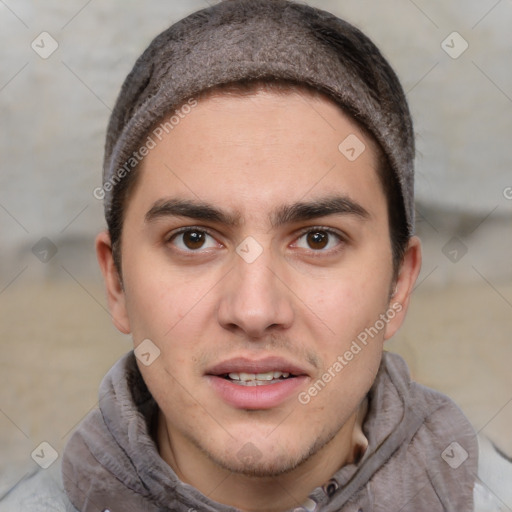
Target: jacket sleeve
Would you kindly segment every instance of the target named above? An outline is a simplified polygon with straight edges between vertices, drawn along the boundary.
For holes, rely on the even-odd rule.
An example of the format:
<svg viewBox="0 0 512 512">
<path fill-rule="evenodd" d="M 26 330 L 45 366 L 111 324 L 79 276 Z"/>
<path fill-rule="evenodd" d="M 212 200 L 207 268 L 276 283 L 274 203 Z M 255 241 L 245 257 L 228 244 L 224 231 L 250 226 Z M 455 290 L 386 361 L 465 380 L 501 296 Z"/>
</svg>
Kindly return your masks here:
<svg viewBox="0 0 512 512">
<path fill-rule="evenodd" d="M 512 508 L 512 462 L 508 459 L 500 454 L 489 440 L 483 436 L 478 436 L 479 452 L 478 480 L 475 485 L 474 490 L 474 494 L 475 512 L 509 512 Z"/>
<path fill-rule="evenodd" d="M 78 512 L 73 506 L 67 497 L 61 482 L 59 465 L 55 464 L 56 468 L 46 469 L 29 470 L 25 476 L 15 485 L 0 496 L 0 512 Z"/>
</svg>

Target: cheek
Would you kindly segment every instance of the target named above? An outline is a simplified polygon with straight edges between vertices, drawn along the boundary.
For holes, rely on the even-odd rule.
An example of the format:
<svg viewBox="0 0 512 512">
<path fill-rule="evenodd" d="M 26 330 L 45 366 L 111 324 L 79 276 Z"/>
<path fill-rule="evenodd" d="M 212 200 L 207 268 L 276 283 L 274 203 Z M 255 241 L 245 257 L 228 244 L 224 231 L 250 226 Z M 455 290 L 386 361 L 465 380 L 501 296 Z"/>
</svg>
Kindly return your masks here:
<svg viewBox="0 0 512 512">
<path fill-rule="evenodd" d="M 374 324 L 379 315 L 384 312 L 387 306 L 388 290 L 388 280 L 384 278 L 378 278 L 374 275 L 365 275 L 360 272 L 344 272 L 342 277 L 338 277 L 318 283 L 311 280 L 304 280 L 296 285 L 297 295 L 304 298 L 304 303 L 307 307 L 305 312 L 310 311 L 306 316 L 311 319 L 311 328 L 317 330 L 321 329 L 327 334 L 326 338 L 331 338 L 336 345 L 352 340 L 364 329 Z"/>
<path fill-rule="evenodd" d="M 174 268 L 161 254 L 156 257 L 148 251 L 148 254 L 134 253 L 126 274 L 125 285 L 128 315 L 130 319 L 135 343 L 141 337 L 155 337 L 164 343 L 183 327 L 186 322 L 188 329 L 200 329 L 199 314 L 205 307 L 209 307 L 207 298 L 215 284 L 217 276 L 214 271 L 207 272 L 200 274 Z M 194 316 L 194 323 L 188 320 Z"/>
<path fill-rule="evenodd" d="M 150 270 L 143 273 L 132 272 L 126 281 L 125 286 L 127 301 L 126 300 L 128 314 L 130 319 L 135 345 L 140 339 L 147 338 L 153 339 L 162 337 L 166 330 L 170 329 L 177 316 L 176 305 L 170 301 L 171 297 L 161 279 Z"/>
</svg>

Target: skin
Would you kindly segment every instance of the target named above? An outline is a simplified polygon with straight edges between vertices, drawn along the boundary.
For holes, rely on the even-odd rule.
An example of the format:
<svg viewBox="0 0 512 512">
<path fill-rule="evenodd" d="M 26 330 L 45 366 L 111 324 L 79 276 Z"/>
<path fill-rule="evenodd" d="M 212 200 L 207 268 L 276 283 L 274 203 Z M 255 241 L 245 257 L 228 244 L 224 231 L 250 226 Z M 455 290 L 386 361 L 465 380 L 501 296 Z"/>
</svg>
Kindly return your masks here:
<svg viewBox="0 0 512 512">
<path fill-rule="evenodd" d="M 278 511 L 299 506 L 316 486 L 323 485 L 341 467 L 351 460 L 356 416 L 378 370 L 384 343 L 402 324 L 421 262 L 420 243 L 414 236 L 410 241 L 398 278 L 394 282 L 386 200 L 376 172 L 377 153 L 374 143 L 330 100 L 306 92 L 283 94 L 261 91 L 245 97 L 217 95 L 204 98 L 146 157 L 126 209 L 122 238 L 122 285 L 114 265 L 108 232 L 97 235 L 97 255 L 106 283 L 109 305 L 114 323 L 121 332 L 132 334 L 135 347 L 148 337 L 162 352 L 149 367 L 138 363 L 145 382 L 160 407 L 156 439 L 160 454 L 180 478 L 216 501 L 248 511 Z M 308 374 L 298 390 L 276 407 L 247 411 L 226 403 L 213 389 L 204 373 L 213 365 L 236 356 L 257 359 L 273 354 L 300 365 Z M 356 336 L 374 323 L 393 304 L 401 304 L 401 310 L 308 404 L 299 403 L 298 392 L 306 392 L 349 348 Z M 317 202 L 338 195 L 363 208 L 366 214 L 335 213 L 275 223 L 275 212 L 294 203 Z M 145 218 L 154 206 L 172 198 L 208 204 L 225 212 L 236 224 L 166 214 Z M 366 150 L 352 163 L 337 148 L 350 133 L 365 143 Z M 263 253 L 249 264 L 235 250 L 248 235 L 258 241 Z M 191 239 L 175 232 L 185 226 L 208 231 L 203 247 L 189 249 Z M 322 244 L 303 233 L 308 230 L 321 233 Z M 252 461 L 239 455 L 243 448 L 252 450 Z"/>
</svg>

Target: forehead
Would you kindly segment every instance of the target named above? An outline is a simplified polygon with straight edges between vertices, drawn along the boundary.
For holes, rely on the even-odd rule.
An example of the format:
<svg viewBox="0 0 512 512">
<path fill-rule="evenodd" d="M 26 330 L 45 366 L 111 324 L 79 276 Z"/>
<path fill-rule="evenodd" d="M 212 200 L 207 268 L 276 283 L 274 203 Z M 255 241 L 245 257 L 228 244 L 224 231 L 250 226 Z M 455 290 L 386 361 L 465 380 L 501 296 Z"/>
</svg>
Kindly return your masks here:
<svg viewBox="0 0 512 512">
<path fill-rule="evenodd" d="M 137 188 L 139 192 L 155 200 L 165 192 L 180 196 L 221 203 L 240 211 L 244 205 L 249 209 L 283 202 L 283 197 L 296 200 L 332 192 L 337 186 L 342 194 L 350 196 L 357 192 L 378 193 L 377 169 L 379 158 L 378 146 L 339 106 L 322 94 L 300 88 L 269 90 L 262 88 L 237 94 L 232 90 L 211 92 L 198 98 L 194 107 L 171 113 L 158 126 L 163 127 L 172 115 L 174 122 L 167 125 L 167 130 L 159 130 L 154 146 L 144 159 L 138 171 Z"/>
</svg>

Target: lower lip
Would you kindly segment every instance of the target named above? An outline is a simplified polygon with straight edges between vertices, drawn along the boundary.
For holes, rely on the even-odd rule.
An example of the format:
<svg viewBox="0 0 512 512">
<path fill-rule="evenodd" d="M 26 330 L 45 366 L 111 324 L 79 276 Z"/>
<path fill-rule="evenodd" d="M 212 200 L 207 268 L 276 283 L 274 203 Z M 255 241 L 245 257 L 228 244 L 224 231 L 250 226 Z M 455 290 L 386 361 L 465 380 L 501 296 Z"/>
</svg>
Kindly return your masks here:
<svg viewBox="0 0 512 512">
<path fill-rule="evenodd" d="M 211 375 L 207 376 L 210 383 L 218 395 L 227 403 L 236 408 L 256 410 L 269 409 L 279 406 L 288 398 L 295 393 L 304 383 L 307 377 L 301 376 L 285 379 L 276 383 L 257 386 L 247 386 L 236 384 L 225 378 Z"/>
</svg>

